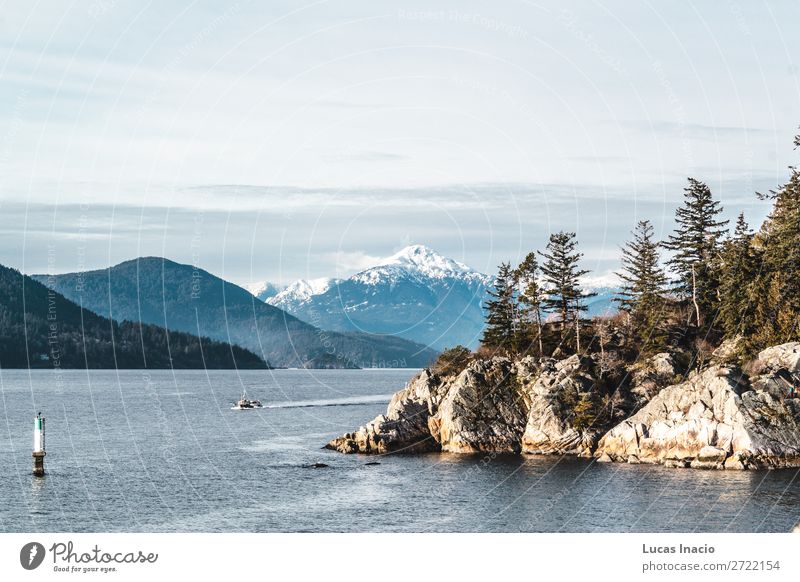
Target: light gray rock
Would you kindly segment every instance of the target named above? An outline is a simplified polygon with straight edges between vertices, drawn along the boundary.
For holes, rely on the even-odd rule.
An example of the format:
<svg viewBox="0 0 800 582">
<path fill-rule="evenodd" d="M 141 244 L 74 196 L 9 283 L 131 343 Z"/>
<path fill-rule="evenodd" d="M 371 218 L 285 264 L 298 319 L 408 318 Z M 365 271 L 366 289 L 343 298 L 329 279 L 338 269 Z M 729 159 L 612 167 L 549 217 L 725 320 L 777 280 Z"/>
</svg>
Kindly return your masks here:
<svg viewBox="0 0 800 582">
<path fill-rule="evenodd" d="M 521 448 L 520 442 L 525 426 L 527 410 L 524 399 L 517 385 L 515 371 L 510 360 L 505 358 L 494 358 L 490 360 L 479 360 L 471 363 L 450 385 L 435 414 L 429 417 L 428 424 L 431 435 L 441 445 L 441 451 L 459 453 L 493 452 L 498 453 L 519 453 Z"/>
<path fill-rule="evenodd" d="M 744 338 L 741 336 L 735 336 L 737 337 L 727 339 L 720 344 L 712 353 L 711 358 L 712 364 L 725 365 L 737 364 L 739 357 Z"/>
<path fill-rule="evenodd" d="M 631 386 L 631 394 L 634 400 L 632 409 L 637 410 L 646 404 L 663 388 L 673 383 L 678 371 L 673 356 L 665 352 L 654 355 L 631 366 L 629 370 L 632 379 Z"/>
<path fill-rule="evenodd" d="M 609 458 L 615 461 L 626 461 L 632 456 L 645 463 L 657 463 L 677 467 L 746 469 L 751 468 L 800 466 L 800 400 L 783 398 L 758 387 L 775 384 L 774 373 L 759 377 L 751 384 L 737 367 L 714 366 L 700 373 L 693 373 L 686 382 L 665 388 L 638 412 L 609 431 L 599 442 L 595 456 Z"/>
<path fill-rule="evenodd" d="M 333 440 L 325 447 L 345 453 L 416 453 L 432 451 L 463 453 L 493 452 L 498 453 L 518 453 L 527 415 L 527 404 L 516 383 L 516 370 L 508 358 L 496 358 L 472 361 L 458 376 L 444 380 L 425 370 L 392 398 L 387 411 L 356 431 Z"/>
<path fill-rule="evenodd" d="M 571 454 L 590 456 L 601 433 L 599 429 L 592 426 L 584 426 L 574 414 L 575 406 L 582 398 L 590 395 L 596 381 L 592 373 L 592 360 L 575 355 L 560 361 L 551 360 L 543 362 L 541 371 L 534 381 L 527 389 L 530 405 L 522 443 L 522 452 L 532 454 Z"/>
<path fill-rule="evenodd" d="M 386 412 L 355 431 L 333 440 L 326 447 L 345 453 L 418 453 L 432 451 L 594 455 L 598 460 L 637 463 L 659 463 L 666 466 L 712 469 L 739 469 L 800 466 L 800 399 L 788 397 L 799 384 L 800 344 L 794 343 L 766 349 L 759 356 L 760 375 L 749 378 L 736 366 L 719 365 L 691 374 L 686 381 L 660 389 L 640 410 L 605 433 L 614 414 L 630 414 L 629 409 L 605 410 L 615 403 L 610 394 L 602 405 L 596 395 L 600 386 L 598 366 L 590 358 L 575 356 L 562 360 L 526 358 L 515 362 L 499 357 L 472 361 L 460 374 L 443 379 L 425 369 L 392 398 Z M 673 360 L 666 354 L 658 354 L 644 368 L 638 386 L 648 382 L 664 382 L 676 372 Z"/>
<path fill-rule="evenodd" d="M 336 450 L 343 453 L 356 453 L 379 454 L 392 452 L 401 453 L 417 453 L 440 450 L 439 443 L 432 437 L 428 428 L 428 420 L 432 412 L 437 407 L 438 391 L 441 387 L 439 380 L 427 370 L 423 371 L 408 383 L 405 388 L 394 395 L 388 406 L 386 414 L 381 415 L 352 433 L 348 433 L 329 442 L 325 448 Z"/>
<path fill-rule="evenodd" d="M 796 374 L 800 373 L 800 342 L 791 342 L 785 344 L 769 347 L 759 353 L 758 359 L 768 372 L 776 372 L 782 369 L 787 371 L 790 374 Z"/>
<path fill-rule="evenodd" d="M 712 469 L 717 469 L 722 468 L 727 457 L 727 451 L 720 448 L 708 445 L 701 448 L 696 458 L 691 461 L 691 468 Z"/>
</svg>

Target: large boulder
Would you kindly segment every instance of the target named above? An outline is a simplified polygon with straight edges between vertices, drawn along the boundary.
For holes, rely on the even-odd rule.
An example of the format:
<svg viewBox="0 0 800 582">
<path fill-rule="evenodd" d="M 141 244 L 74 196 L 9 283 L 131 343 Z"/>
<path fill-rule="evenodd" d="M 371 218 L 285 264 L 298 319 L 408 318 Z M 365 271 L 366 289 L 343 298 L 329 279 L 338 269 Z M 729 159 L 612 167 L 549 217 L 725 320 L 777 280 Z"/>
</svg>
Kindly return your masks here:
<svg viewBox="0 0 800 582">
<path fill-rule="evenodd" d="M 776 356 L 774 371 L 750 380 L 735 366 L 714 366 L 700 373 L 693 373 L 685 382 L 665 388 L 638 412 L 609 431 L 600 441 L 595 454 L 600 460 L 655 463 L 678 467 L 746 469 L 751 468 L 800 466 L 800 400 L 787 398 L 792 384 L 785 381 L 787 374 L 783 365 L 790 361 Z"/>
<path fill-rule="evenodd" d="M 538 374 L 529 374 L 526 387 L 529 406 L 527 421 L 522 439 L 522 452 L 532 454 L 572 454 L 590 456 L 601 433 L 594 421 L 593 414 L 589 409 L 582 415 L 577 415 L 576 410 L 586 409 L 581 403 L 593 403 L 593 391 L 596 387 L 596 379 L 593 373 L 593 363 L 591 359 L 574 355 L 562 361 L 544 360 Z M 523 383 L 525 376 L 520 369 L 520 378 Z"/>
<path fill-rule="evenodd" d="M 394 395 L 388 406 L 386 414 L 380 415 L 354 432 L 348 433 L 329 442 L 325 448 L 336 450 L 343 453 L 355 453 L 380 454 L 392 452 L 405 453 L 417 453 L 441 450 L 439 444 L 432 436 L 428 428 L 428 419 L 437 406 L 438 394 L 441 384 L 439 378 L 433 375 L 428 370 L 424 370 L 408 383 L 405 388 Z"/>
<path fill-rule="evenodd" d="M 524 398 L 517 385 L 515 370 L 508 358 L 493 358 L 471 362 L 449 386 L 446 394 L 441 401 L 435 414 L 429 417 L 428 424 L 431 435 L 440 445 L 442 451 L 460 453 L 492 452 L 497 453 L 519 453 L 521 448 L 520 440 L 525 427 L 527 412 Z"/>
<path fill-rule="evenodd" d="M 725 365 L 729 365 L 736 364 L 739 360 L 740 355 L 743 350 L 744 337 L 740 335 L 725 340 L 712 352 L 710 360 L 712 364 Z"/>
<path fill-rule="evenodd" d="M 784 370 L 790 374 L 795 375 L 800 374 L 800 342 L 792 342 L 767 348 L 759 353 L 758 357 L 758 361 L 761 366 L 763 371 L 770 372 L 777 372 Z"/>
<path fill-rule="evenodd" d="M 526 401 L 516 382 L 515 368 L 508 358 L 496 357 L 471 362 L 457 376 L 442 378 L 426 370 L 413 379 L 404 389 L 394 395 L 385 414 L 379 416 L 356 431 L 333 440 L 325 447 L 345 453 L 363 453 L 372 454 L 441 451 L 461 453 L 493 452 L 498 453 L 519 453 L 527 415 Z"/>
</svg>

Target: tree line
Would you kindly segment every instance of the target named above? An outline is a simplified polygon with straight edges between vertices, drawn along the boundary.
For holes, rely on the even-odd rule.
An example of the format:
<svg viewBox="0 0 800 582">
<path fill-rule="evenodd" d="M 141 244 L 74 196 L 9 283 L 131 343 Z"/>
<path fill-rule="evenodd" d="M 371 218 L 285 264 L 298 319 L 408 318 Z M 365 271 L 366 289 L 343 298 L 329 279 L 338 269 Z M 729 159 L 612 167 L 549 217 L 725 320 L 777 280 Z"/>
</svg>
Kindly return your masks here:
<svg viewBox="0 0 800 582">
<path fill-rule="evenodd" d="M 731 232 L 721 205 L 704 182 L 689 177 L 681 202 L 675 213 L 675 230 L 663 241 L 656 240 L 650 220 L 637 222 L 628 241 L 621 248 L 617 315 L 586 320 L 586 300 L 594 295 L 581 287 L 581 278 L 590 272 L 581 267 L 581 254 L 575 232 L 558 232 L 551 235 L 544 251 L 530 252 L 517 267 L 502 262 L 485 308 L 486 324 L 481 346 L 493 351 L 544 356 L 603 350 L 608 342 L 635 357 L 678 348 L 693 350 L 697 356 L 726 340 L 734 338 L 738 357 L 747 359 L 765 347 L 800 339 L 800 171 L 791 165 L 789 182 L 758 197 L 772 202 L 772 210 L 757 232 L 752 231 L 741 212 Z M 800 146 L 800 134 L 794 140 L 795 149 Z"/>
</svg>

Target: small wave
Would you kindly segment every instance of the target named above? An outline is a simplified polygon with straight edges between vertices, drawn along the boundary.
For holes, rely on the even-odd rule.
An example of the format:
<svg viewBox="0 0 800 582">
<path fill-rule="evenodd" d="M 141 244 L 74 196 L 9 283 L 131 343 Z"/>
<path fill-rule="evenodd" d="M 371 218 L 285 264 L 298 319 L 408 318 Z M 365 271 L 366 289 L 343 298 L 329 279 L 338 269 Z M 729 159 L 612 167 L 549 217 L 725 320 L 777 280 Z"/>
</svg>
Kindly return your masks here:
<svg viewBox="0 0 800 582">
<path fill-rule="evenodd" d="M 297 401 L 290 401 L 266 405 L 265 408 L 290 408 L 313 407 L 342 406 L 347 406 L 377 403 L 388 403 L 391 399 L 392 395 L 373 395 L 371 396 L 356 396 L 337 399 Z"/>
</svg>

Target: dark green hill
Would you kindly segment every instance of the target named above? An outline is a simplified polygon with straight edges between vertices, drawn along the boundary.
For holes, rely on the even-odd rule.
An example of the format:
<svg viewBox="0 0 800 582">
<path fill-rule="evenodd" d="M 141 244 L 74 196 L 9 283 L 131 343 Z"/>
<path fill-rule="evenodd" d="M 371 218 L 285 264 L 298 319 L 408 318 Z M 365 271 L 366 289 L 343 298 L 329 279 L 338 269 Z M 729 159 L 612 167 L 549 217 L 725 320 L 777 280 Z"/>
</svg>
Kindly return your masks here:
<svg viewBox="0 0 800 582">
<path fill-rule="evenodd" d="M 37 281 L 13 269 L 0 265 L 0 367 L 5 368 L 164 368 L 263 369 L 267 367 L 265 362 L 250 351 L 186 333 L 169 332 L 161 327 L 129 322 L 117 323 L 80 307 L 60 294 Z"/>
<path fill-rule="evenodd" d="M 129 320 L 159 325 L 171 330 L 185 331 L 242 346 L 255 352 L 273 365 L 287 367 L 420 367 L 428 365 L 436 356 L 436 352 L 422 345 L 396 337 L 362 333 L 324 331 L 258 299 L 242 288 L 200 269 L 161 258 L 146 257 L 121 263 L 108 269 L 54 276 L 33 275 L 40 281 L 52 281 L 56 290 L 94 312 L 118 321 Z"/>
</svg>

